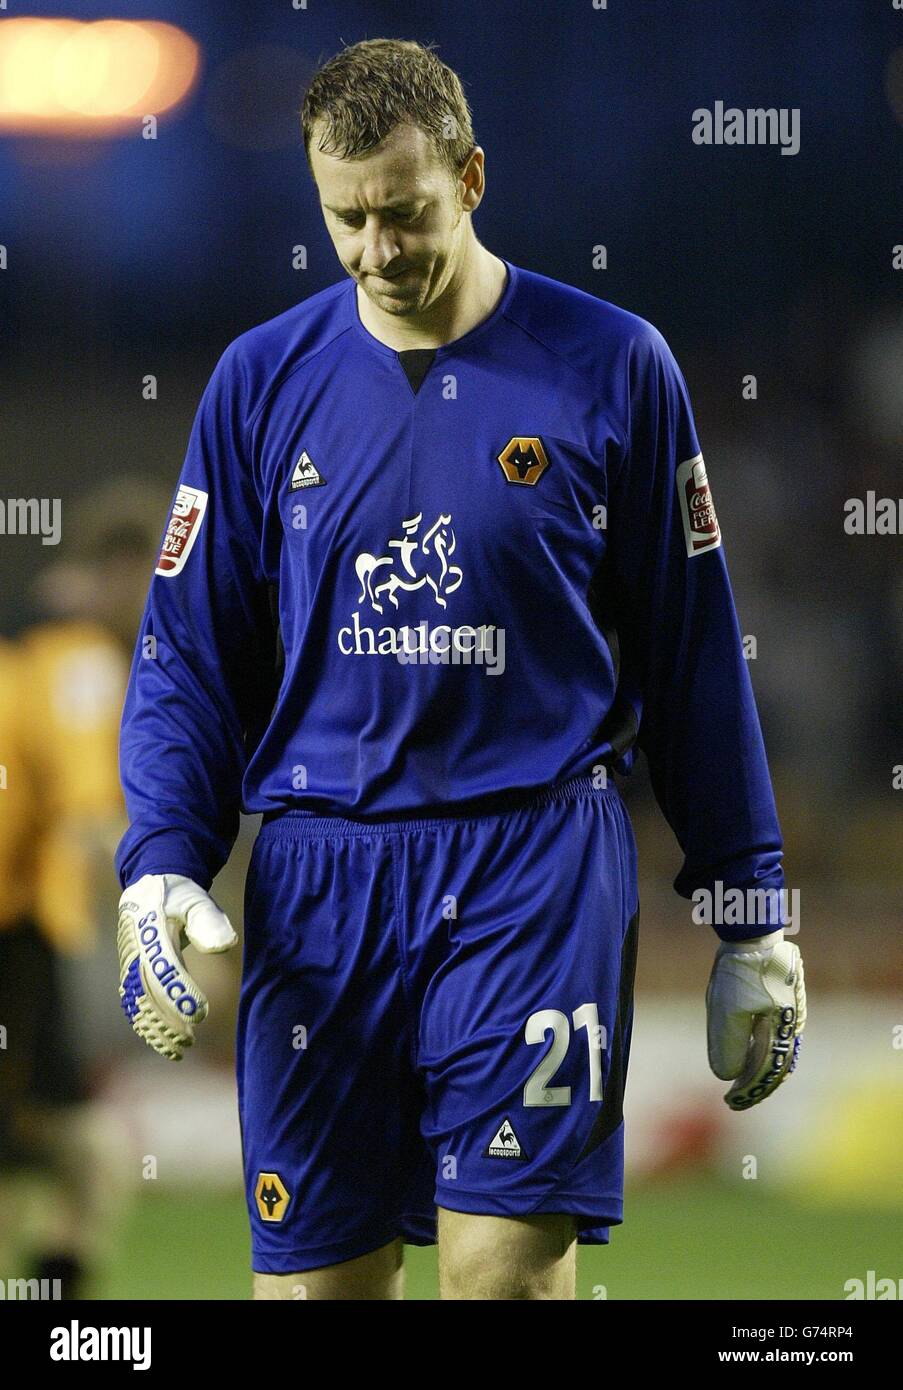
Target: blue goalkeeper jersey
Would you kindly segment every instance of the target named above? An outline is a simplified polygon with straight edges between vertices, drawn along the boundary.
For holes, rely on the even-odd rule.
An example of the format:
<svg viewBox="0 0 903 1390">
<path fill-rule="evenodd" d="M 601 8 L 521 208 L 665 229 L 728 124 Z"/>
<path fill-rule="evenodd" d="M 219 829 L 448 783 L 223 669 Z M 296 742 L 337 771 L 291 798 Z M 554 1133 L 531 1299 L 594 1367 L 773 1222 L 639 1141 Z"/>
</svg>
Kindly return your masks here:
<svg viewBox="0 0 903 1390">
<path fill-rule="evenodd" d="M 378 341 L 360 322 L 354 281 L 347 279 L 238 338 L 222 355 L 201 401 L 142 620 L 123 716 L 120 764 L 131 824 L 116 858 L 123 886 L 146 873 L 183 873 L 206 887 L 230 854 L 240 810 L 276 816 L 283 811 L 373 819 L 478 814 L 573 776 L 628 771 L 639 747 L 647 754 L 655 793 L 685 855 L 675 887 L 687 897 L 698 886 L 781 887 L 781 841 L 764 750 L 708 481 L 682 374 L 661 334 L 646 321 L 576 289 L 507 263 L 507 285 L 493 313 L 463 337 L 436 349 L 399 352 Z"/>
</svg>

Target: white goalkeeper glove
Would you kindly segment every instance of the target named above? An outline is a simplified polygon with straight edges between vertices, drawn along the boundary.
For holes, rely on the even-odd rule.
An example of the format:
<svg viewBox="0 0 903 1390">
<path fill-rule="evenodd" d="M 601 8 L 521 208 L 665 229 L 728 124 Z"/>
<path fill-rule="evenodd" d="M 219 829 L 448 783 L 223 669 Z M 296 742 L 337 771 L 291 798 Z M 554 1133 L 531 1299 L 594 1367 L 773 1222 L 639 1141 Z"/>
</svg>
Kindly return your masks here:
<svg viewBox="0 0 903 1390">
<path fill-rule="evenodd" d="M 720 943 L 706 993 L 708 1052 L 711 1069 L 721 1080 L 736 1079 L 723 1099 L 734 1110 L 745 1110 L 769 1096 L 795 1068 L 806 1018 L 806 997 L 802 961 L 797 945 L 785 940 L 781 929 L 758 938 L 736 942 Z"/>
<path fill-rule="evenodd" d="M 233 947 L 238 939 L 227 917 L 200 886 L 184 875 L 145 875 L 125 890 L 119 902 L 118 941 L 121 1005 L 134 1031 L 162 1056 L 178 1061 L 194 1040 L 194 1026 L 206 1017 L 209 1003 L 184 966 L 182 952 L 187 942 L 203 953 L 221 953 Z"/>
</svg>

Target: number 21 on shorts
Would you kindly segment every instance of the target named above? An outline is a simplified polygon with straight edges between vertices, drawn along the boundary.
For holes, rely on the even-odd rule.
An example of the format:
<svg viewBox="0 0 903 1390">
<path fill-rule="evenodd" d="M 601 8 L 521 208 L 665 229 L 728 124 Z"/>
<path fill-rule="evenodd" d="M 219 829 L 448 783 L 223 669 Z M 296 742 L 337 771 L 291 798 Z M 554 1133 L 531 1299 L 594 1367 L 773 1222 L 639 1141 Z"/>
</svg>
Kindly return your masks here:
<svg viewBox="0 0 903 1390">
<path fill-rule="evenodd" d="M 549 1031 L 554 1034 L 552 1046 L 531 1074 L 524 1087 L 523 1105 L 528 1106 L 567 1106 L 571 1104 L 571 1086 L 552 1086 L 553 1078 L 565 1058 L 570 1043 L 571 1031 L 570 1023 L 566 1014 L 553 1008 L 534 1012 L 527 1020 L 525 1028 L 525 1041 L 532 1045 L 543 1044 Z M 573 1010 L 572 1017 L 575 1032 L 585 1028 L 588 1053 L 589 1089 L 589 1100 L 602 1102 L 602 1053 L 606 1043 L 606 1029 L 599 1023 L 598 1010 L 596 1003 L 586 1003 Z"/>
</svg>

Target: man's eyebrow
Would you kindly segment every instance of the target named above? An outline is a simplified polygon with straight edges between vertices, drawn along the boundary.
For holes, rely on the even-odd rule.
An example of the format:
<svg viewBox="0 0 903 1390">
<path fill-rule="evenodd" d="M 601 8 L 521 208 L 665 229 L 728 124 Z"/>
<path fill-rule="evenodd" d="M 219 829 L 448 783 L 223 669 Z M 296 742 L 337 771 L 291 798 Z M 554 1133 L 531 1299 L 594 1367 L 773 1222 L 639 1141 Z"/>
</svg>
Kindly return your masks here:
<svg viewBox="0 0 903 1390">
<path fill-rule="evenodd" d="M 406 198 L 394 200 L 381 206 L 375 210 L 380 212 L 395 211 L 415 206 L 419 203 L 427 200 L 427 195 L 421 194 Z M 358 207 L 340 208 L 324 203 L 323 206 L 329 211 L 338 216 L 345 216 L 359 213 L 362 210 Z"/>
</svg>

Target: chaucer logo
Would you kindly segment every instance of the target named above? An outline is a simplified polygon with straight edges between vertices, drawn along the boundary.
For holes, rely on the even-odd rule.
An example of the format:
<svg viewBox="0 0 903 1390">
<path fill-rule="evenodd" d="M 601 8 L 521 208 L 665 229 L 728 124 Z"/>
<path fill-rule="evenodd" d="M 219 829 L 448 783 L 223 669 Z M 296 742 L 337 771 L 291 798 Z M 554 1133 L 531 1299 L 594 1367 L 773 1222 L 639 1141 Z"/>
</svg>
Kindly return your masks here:
<svg viewBox="0 0 903 1390">
<path fill-rule="evenodd" d="M 375 612 L 382 613 L 384 600 L 399 608 L 398 591 L 416 591 L 427 585 L 439 606 L 446 608 L 446 595 L 453 593 L 460 586 L 463 577 L 461 569 L 448 562 L 457 547 L 450 514 L 441 514 L 429 529 L 419 535 L 423 512 L 402 522 L 403 536 L 387 542 L 388 555 L 379 556 L 364 552 L 357 556 L 355 570 L 361 589 L 358 599 L 359 604 L 367 600 Z"/>
<path fill-rule="evenodd" d="M 207 492 L 185 486 L 179 486 L 168 523 L 156 569 L 154 574 L 166 577 L 173 577 L 181 571 L 196 540 L 205 514 L 208 498 Z"/>
<path fill-rule="evenodd" d="M 550 464 L 541 440 L 535 437 L 512 437 L 498 457 L 499 462 L 507 480 L 512 483 L 531 486 L 536 484 Z"/>
<path fill-rule="evenodd" d="M 692 556 L 721 546 L 721 534 L 712 498 L 702 454 L 680 464 L 677 470 L 676 479 L 688 556 Z"/>
<path fill-rule="evenodd" d="M 386 554 L 360 553 L 353 562 L 360 592 L 349 625 L 341 627 L 335 635 L 339 649 L 345 656 L 393 656 L 401 664 L 414 666 L 437 665 L 475 665 L 485 667 L 486 674 L 503 675 L 505 668 L 505 631 L 493 624 L 453 626 L 444 622 L 434 624 L 424 617 L 416 620 L 425 600 L 430 611 L 448 608 L 448 598 L 462 586 L 463 571 L 450 561 L 457 544 L 450 513 L 441 513 L 429 527 L 422 530 L 423 512 L 401 522 L 401 535 L 386 542 Z M 381 614 L 401 609 L 414 621 L 395 625 L 370 626 L 367 620 L 369 614 Z M 420 600 L 406 597 L 419 591 Z"/>
</svg>

